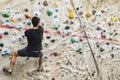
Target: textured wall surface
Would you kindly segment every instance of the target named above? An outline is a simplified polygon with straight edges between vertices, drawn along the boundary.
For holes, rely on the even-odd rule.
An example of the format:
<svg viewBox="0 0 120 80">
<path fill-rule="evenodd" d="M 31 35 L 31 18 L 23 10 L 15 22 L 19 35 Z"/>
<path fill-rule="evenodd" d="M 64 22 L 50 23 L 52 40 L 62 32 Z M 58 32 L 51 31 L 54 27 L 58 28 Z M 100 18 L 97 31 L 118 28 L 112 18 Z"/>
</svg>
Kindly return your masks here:
<svg viewBox="0 0 120 80">
<path fill-rule="evenodd" d="M 20 0 L 0 0 L 0 56 L 0 80 L 120 80 L 120 23 L 120 0 Z M 18 57 L 13 73 L 11 76 L 7 75 L 2 72 L 2 68 L 9 65 L 9 54 L 13 51 L 24 48 L 27 45 L 26 38 L 24 35 L 24 31 L 32 27 L 31 21 L 24 16 L 26 12 L 30 13 L 31 15 L 40 17 L 41 21 L 40 25 L 44 26 L 43 48 L 42 52 L 44 53 L 43 71 L 39 72 L 35 70 L 37 66 L 38 62 L 38 58 L 31 58 L 28 60 L 25 58 Z"/>
</svg>

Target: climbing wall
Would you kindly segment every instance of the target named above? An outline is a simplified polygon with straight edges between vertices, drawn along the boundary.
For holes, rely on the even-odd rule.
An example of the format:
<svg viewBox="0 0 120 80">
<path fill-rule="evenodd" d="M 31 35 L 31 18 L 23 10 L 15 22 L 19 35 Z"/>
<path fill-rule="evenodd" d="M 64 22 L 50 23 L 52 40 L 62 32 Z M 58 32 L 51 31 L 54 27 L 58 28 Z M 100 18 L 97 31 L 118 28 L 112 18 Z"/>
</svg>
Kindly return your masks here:
<svg viewBox="0 0 120 80">
<path fill-rule="evenodd" d="M 27 45 L 26 37 L 24 35 L 24 31 L 28 29 L 32 28 L 31 21 L 25 17 L 25 13 L 27 12 L 34 16 L 40 17 L 41 21 L 40 25 L 44 26 L 43 48 L 42 52 L 44 53 L 43 71 L 37 73 L 34 68 L 37 64 L 36 65 L 38 59 L 31 58 L 27 61 L 23 58 L 18 59 L 14 72 L 12 77 L 5 75 L 0 71 L 0 80 L 120 80 L 120 68 L 119 70 L 120 64 L 120 31 L 119 33 L 120 27 L 120 0 L 20 0 L 22 1 L 16 0 L 0 0 L 0 56 L 1 54 L 0 61 L 1 64 L 0 69 L 4 66 L 8 65 L 9 58 L 8 55 L 13 51 L 23 48 Z"/>
</svg>

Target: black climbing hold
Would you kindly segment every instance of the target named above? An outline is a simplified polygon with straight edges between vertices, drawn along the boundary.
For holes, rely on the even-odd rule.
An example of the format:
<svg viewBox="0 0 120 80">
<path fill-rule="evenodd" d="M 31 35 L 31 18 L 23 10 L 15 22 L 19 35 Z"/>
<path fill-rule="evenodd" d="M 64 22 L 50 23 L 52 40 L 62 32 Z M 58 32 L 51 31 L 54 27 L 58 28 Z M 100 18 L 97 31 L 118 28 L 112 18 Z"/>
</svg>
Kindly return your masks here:
<svg viewBox="0 0 120 80">
<path fill-rule="evenodd" d="M 96 10 L 94 10 L 93 9 L 92 14 L 96 14 Z"/>
<path fill-rule="evenodd" d="M 96 46 L 99 48 L 99 45 Z"/>
<path fill-rule="evenodd" d="M 109 55 L 113 58 L 114 58 L 114 54 Z"/>
<path fill-rule="evenodd" d="M 48 36 L 45 38 L 49 39 L 52 37 Z"/>
<path fill-rule="evenodd" d="M 4 44 L 2 43 L 0 43 L 0 47 L 4 47 Z"/>
<path fill-rule="evenodd" d="M 22 38 L 25 38 L 24 34 L 23 36 L 22 34 Z"/>
<path fill-rule="evenodd" d="M 109 45 L 111 43 L 106 43 L 106 45 Z"/>
<path fill-rule="evenodd" d="M 66 31 L 67 30 L 71 28 L 69 26 L 65 26 Z"/>
<path fill-rule="evenodd" d="M 28 12 L 28 8 L 27 9 L 26 7 L 25 12 Z"/>
<path fill-rule="evenodd" d="M 97 26 L 96 30 L 100 30 L 102 28 L 98 27 Z"/>
<path fill-rule="evenodd" d="M 40 2 L 37 4 L 40 5 Z"/>
<path fill-rule="evenodd" d="M 113 34 L 116 35 L 118 35 L 118 33 Z"/>
<path fill-rule="evenodd" d="M 52 39 L 51 41 L 52 43 L 55 42 L 55 39 Z"/>
<path fill-rule="evenodd" d="M 77 7 L 76 10 L 79 10 L 79 7 Z"/>
<path fill-rule="evenodd" d="M 103 32 L 106 32 L 106 30 L 103 30 Z"/>
<path fill-rule="evenodd" d="M 111 48 L 114 49 L 114 47 Z"/>
<path fill-rule="evenodd" d="M 52 80 L 55 80 L 55 78 L 52 78 Z"/>
<path fill-rule="evenodd" d="M 7 35 L 10 34 L 6 31 L 5 30 L 4 35 Z"/>
</svg>

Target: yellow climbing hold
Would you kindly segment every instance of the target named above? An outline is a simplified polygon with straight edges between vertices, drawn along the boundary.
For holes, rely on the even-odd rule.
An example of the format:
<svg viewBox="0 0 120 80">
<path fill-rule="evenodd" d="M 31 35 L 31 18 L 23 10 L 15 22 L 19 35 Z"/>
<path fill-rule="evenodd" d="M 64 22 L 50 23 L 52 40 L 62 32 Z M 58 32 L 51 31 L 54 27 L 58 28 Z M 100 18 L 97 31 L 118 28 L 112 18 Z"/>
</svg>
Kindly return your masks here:
<svg viewBox="0 0 120 80">
<path fill-rule="evenodd" d="M 115 19 L 112 15 L 111 17 L 111 21 L 114 22 L 115 20 Z"/>
<path fill-rule="evenodd" d="M 120 22 L 120 16 L 119 14 L 118 19 Z"/>
<path fill-rule="evenodd" d="M 93 15 L 92 12 L 88 12 L 86 15 L 87 18 L 89 18 Z"/>
<path fill-rule="evenodd" d="M 74 14 L 73 13 L 69 13 L 69 19 L 73 19 L 74 18 Z"/>
<path fill-rule="evenodd" d="M 10 17 L 9 19 L 11 22 L 15 22 L 16 20 L 14 17 Z"/>
<path fill-rule="evenodd" d="M 72 13 L 73 11 L 73 9 L 71 8 L 69 8 L 69 13 Z"/>
</svg>

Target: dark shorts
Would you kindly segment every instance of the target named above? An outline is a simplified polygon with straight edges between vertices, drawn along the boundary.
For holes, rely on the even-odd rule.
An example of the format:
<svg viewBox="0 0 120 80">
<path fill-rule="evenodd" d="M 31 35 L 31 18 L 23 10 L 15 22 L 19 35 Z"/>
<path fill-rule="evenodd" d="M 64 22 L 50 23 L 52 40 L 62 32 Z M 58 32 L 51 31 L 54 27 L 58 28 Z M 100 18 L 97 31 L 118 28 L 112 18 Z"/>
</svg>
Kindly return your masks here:
<svg viewBox="0 0 120 80">
<path fill-rule="evenodd" d="M 18 50 L 18 56 L 27 57 L 38 57 L 43 56 L 43 53 L 40 51 L 29 51 L 25 48 Z"/>
</svg>

